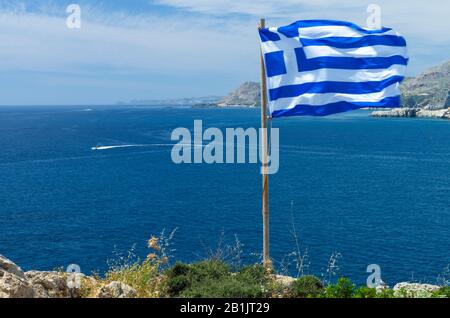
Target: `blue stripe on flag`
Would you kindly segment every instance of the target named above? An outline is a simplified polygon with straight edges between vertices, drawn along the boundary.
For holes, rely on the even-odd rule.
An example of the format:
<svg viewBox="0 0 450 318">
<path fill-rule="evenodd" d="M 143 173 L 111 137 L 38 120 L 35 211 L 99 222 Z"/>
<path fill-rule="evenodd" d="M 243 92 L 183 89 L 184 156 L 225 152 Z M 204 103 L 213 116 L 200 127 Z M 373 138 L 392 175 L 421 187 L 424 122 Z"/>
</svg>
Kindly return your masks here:
<svg viewBox="0 0 450 318">
<path fill-rule="evenodd" d="M 271 89 L 269 91 L 270 102 L 281 98 L 287 98 L 299 96 L 303 94 L 322 93 L 360 94 L 369 94 L 383 91 L 385 88 L 402 81 L 404 77 L 402 76 L 393 76 L 381 81 L 353 82 L 336 82 L 330 81 L 316 82 L 312 82 L 301 84 L 283 86 Z"/>
<path fill-rule="evenodd" d="M 261 40 L 261 42 L 273 41 L 277 41 L 280 40 L 280 36 L 276 33 L 272 32 L 266 28 L 264 29 L 260 29 L 259 32 Z"/>
<path fill-rule="evenodd" d="M 307 59 L 305 54 L 303 48 L 294 48 L 297 60 L 298 70 L 300 72 L 308 71 L 326 68 L 335 69 L 383 69 L 388 68 L 393 65 L 407 65 L 408 59 L 398 55 L 387 57 L 369 57 L 365 58 L 345 57 L 320 57 Z"/>
<path fill-rule="evenodd" d="M 267 77 L 271 77 L 280 75 L 285 74 L 287 73 L 286 66 L 284 59 L 284 55 L 283 51 L 275 51 L 277 52 L 266 53 L 264 54 L 265 58 L 266 69 Z"/>
<path fill-rule="evenodd" d="M 389 97 L 377 102 L 339 102 L 322 105 L 318 106 L 306 105 L 298 105 L 290 109 L 277 110 L 272 113 L 272 117 L 299 116 L 305 115 L 316 116 L 324 116 L 337 113 L 368 107 L 386 107 L 393 108 L 400 107 L 400 96 L 393 97 Z"/>
<path fill-rule="evenodd" d="M 345 49 L 348 48 L 355 48 L 372 46 L 377 45 L 382 45 L 400 47 L 406 47 L 406 42 L 404 38 L 399 36 L 389 35 L 368 35 L 363 37 L 330 37 L 314 39 L 300 38 L 300 42 L 304 47 L 309 46 L 326 46 Z"/>
</svg>

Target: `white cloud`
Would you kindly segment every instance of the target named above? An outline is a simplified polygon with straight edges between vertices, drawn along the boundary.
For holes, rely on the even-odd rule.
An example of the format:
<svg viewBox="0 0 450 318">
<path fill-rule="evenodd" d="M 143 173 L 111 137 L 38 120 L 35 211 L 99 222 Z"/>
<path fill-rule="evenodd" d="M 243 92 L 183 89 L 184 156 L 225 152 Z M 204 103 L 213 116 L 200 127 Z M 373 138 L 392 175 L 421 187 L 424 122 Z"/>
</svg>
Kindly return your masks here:
<svg viewBox="0 0 450 318">
<path fill-rule="evenodd" d="M 304 10 L 308 10 L 312 7 L 326 6 L 329 7 L 335 6 L 348 7 L 348 1 L 334 0 L 316 0 L 312 1 L 296 0 L 286 0 L 282 1 L 266 0 L 156 0 L 155 2 L 157 3 L 198 12 L 217 15 L 232 14 L 241 14 L 264 17 L 265 16 L 274 18 L 287 17 L 291 17 L 296 14 L 300 14 Z M 353 8 L 356 5 L 352 4 Z"/>
<path fill-rule="evenodd" d="M 32 14 L 20 9 L 0 11 L 0 70 L 11 69 L 41 71 L 80 71 L 93 66 L 113 70 L 177 73 L 197 72 L 241 72 L 252 73 L 249 68 L 256 66 L 257 44 L 256 26 L 259 16 L 269 17 L 268 24 L 284 24 L 299 18 L 328 18 L 348 20 L 363 24 L 367 16 L 365 9 L 368 1 L 318 0 L 313 1 L 293 0 L 276 1 L 270 0 L 156 0 L 161 3 L 194 11 L 216 15 L 212 17 L 207 15 L 200 16 L 181 13 L 169 17 L 156 14 L 128 15 L 121 13 L 103 12 L 83 5 L 83 24 L 80 30 L 66 29 L 64 17 L 47 14 Z M 413 46 L 418 44 L 426 48 L 433 45 L 450 46 L 450 41 L 447 31 L 450 27 L 445 6 L 450 7 L 447 1 L 437 4 L 438 0 L 427 0 L 427 6 L 419 5 L 417 1 L 381 1 L 383 24 L 394 27 L 412 41 L 412 51 L 424 52 Z M 233 14 L 238 13 L 252 15 L 253 18 L 242 19 L 232 15 L 225 18 L 226 13 Z M 48 7 L 45 11 L 58 12 L 54 7 Z M 345 2 L 345 10 L 341 9 Z"/>
<path fill-rule="evenodd" d="M 167 19 L 156 16 L 136 17 L 118 17 L 118 23 L 109 23 L 114 20 L 111 16 L 104 17 L 110 21 L 104 22 L 99 14 L 95 19 L 84 21 L 80 30 L 66 28 L 65 18 L 36 14 L 7 12 L 0 15 L 0 69 L 30 70 L 35 71 L 82 70 L 90 66 L 104 67 L 117 70 L 140 71 L 174 71 L 178 72 L 236 70 L 243 66 L 240 62 L 242 55 L 237 56 L 229 51 L 239 47 L 244 55 L 257 45 L 257 34 L 227 32 L 215 30 L 210 27 L 210 21 L 202 21 Z M 248 45 L 248 36 L 253 37 L 254 45 Z"/>
<path fill-rule="evenodd" d="M 216 1 L 212 0 L 157 0 L 158 3 L 178 8 L 175 13 L 162 15 L 156 11 L 148 11 L 138 14 L 120 12 L 102 11 L 97 7 L 82 5 L 82 26 L 81 30 L 67 29 L 64 8 L 47 3 L 34 13 L 30 13 L 20 2 L 13 1 L 11 5 L 0 5 L 0 72 L 46 73 L 46 80 L 52 79 L 52 87 L 56 87 L 58 83 L 91 83 L 93 88 L 106 86 L 120 87 L 124 81 L 136 87 L 155 86 L 158 93 L 165 84 L 168 92 L 172 81 L 180 91 L 177 95 L 223 94 L 243 80 L 257 80 L 259 71 L 258 42 L 256 28 L 260 16 L 266 17 L 269 25 L 283 25 L 298 19 L 310 19 L 314 18 L 348 20 L 364 25 L 367 16 L 366 7 L 371 1 L 316 0 L 312 1 L 296 0 L 275 1 L 263 0 Z M 414 73 L 448 58 L 450 42 L 447 32 L 450 28 L 449 1 L 428 0 L 426 5 L 417 1 L 395 1 L 379 0 L 382 10 L 383 24 L 397 29 L 408 39 L 412 60 L 410 71 Z M 146 77 L 147 83 L 142 84 L 141 77 Z M 136 95 L 129 98 L 140 98 Z"/>
<path fill-rule="evenodd" d="M 156 0 L 157 3 L 194 12 L 218 16 L 241 14 L 251 16 L 255 21 L 261 16 L 277 23 L 281 20 L 287 22 L 300 19 L 325 19 L 348 20 L 364 24 L 367 17 L 366 9 L 369 4 L 375 3 L 381 7 L 383 24 L 387 26 L 398 26 L 406 31 L 417 35 L 439 40 L 449 40 L 447 31 L 450 27 L 450 21 L 447 16 L 450 11 L 450 0 L 400 0 L 396 1 L 388 0 L 356 0 L 352 1 L 344 0 L 283 0 L 279 1 L 269 0 Z"/>
<path fill-rule="evenodd" d="M 354 22 L 364 26 L 368 15 L 366 11 L 368 4 L 377 3 L 381 8 L 383 26 L 392 27 L 405 36 L 408 41 L 411 54 L 410 72 L 415 73 L 425 68 L 449 59 L 448 53 L 450 49 L 450 38 L 447 33 L 450 28 L 450 20 L 448 16 L 450 9 L 450 0 L 399 0 L 395 1 L 389 0 L 356 0 L 352 1 L 344 0 L 284 0 L 278 1 L 268 0 L 156 0 L 157 3 L 206 15 L 220 16 L 232 19 L 238 14 L 247 16 L 247 19 L 252 19 L 254 23 L 261 17 L 266 17 L 268 25 L 284 25 L 300 19 L 324 19 L 345 20 Z"/>
</svg>

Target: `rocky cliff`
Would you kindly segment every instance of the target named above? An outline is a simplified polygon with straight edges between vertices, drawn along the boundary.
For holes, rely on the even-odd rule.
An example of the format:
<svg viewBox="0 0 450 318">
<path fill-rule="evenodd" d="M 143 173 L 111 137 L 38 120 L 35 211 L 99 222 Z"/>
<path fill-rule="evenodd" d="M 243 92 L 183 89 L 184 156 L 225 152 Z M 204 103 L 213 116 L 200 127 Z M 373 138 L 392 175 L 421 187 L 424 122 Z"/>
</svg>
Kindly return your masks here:
<svg viewBox="0 0 450 318">
<path fill-rule="evenodd" d="M 260 84 L 256 82 L 246 82 L 241 85 L 235 90 L 221 100 L 218 104 L 219 107 L 244 106 L 253 107 L 259 106 L 261 97 L 260 88 Z"/>
<path fill-rule="evenodd" d="M 132 298 L 136 297 L 136 291 L 128 285 L 116 281 L 106 282 L 102 282 L 95 278 L 78 273 L 74 274 L 52 271 L 48 272 L 40 271 L 31 271 L 25 272 L 13 262 L 1 255 L 0 256 L 0 298 L 80 298 L 84 297 L 97 298 Z"/>
<path fill-rule="evenodd" d="M 441 109 L 450 107 L 450 61 L 425 71 L 414 78 L 408 78 L 404 80 L 401 87 L 403 107 L 414 108 L 423 108 L 432 110 L 435 109 Z"/>
</svg>

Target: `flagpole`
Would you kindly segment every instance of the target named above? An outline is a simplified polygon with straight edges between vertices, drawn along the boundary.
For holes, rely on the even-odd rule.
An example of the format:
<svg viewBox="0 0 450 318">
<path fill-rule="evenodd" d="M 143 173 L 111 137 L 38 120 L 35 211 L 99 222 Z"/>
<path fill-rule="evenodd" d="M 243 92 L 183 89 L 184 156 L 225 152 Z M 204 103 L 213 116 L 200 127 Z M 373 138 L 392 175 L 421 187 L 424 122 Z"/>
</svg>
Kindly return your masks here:
<svg viewBox="0 0 450 318">
<path fill-rule="evenodd" d="M 262 172 L 262 205 L 263 227 L 263 264 L 266 269 L 271 269 L 272 265 L 269 254 L 269 193 L 268 186 L 269 188 L 268 179 L 268 145 L 267 122 L 267 100 L 266 73 L 263 55 L 262 51 L 260 51 L 261 57 L 260 56 L 261 64 L 261 126 L 262 130 L 261 135 Z M 265 28 L 265 19 L 260 19 L 259 29 Z"/>
</svg>

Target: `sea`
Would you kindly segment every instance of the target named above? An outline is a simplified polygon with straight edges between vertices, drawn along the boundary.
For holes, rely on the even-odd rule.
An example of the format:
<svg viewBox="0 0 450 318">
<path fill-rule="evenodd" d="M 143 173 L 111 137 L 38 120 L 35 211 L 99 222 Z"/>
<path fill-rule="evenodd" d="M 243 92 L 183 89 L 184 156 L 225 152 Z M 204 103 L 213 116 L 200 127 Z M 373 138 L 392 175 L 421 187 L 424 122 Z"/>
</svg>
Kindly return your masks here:
<svg viewBox="0 0 450 318">
<path fill-rule="evenodd" d="M 147 241 L 152 235 L 170 238 L 164 249 L 171 261 L 193 262 L 209 257 L 224 257 L 234 266 L 260 262 L 262 248 L 261 177 L 259 164 L 175 164 L 171 158 L 173 129 L 183 127 L 193 130 L 194 120 L 203 120 L 203 128 L 259 127 L 260 115 L 258 109 L 206 109 L 186 107 L 102 106 L 61 106 L 7 107 L 0 107 L 0 253 L 17 263 L 25 270 L 51 270 L 77 264 L 84 273 L 102 273 L 119 264 L 145 258 L 149 252 Z M 369 111 L 361 110 L 324 117 L 294 117 L 273 119 L 273 126 L 280 131 L 280 167 L 278 173 L 270 176 L 270 253 L 277 271 L 292 275 L 311 274 L 328 279 L 345 276 L 362 285 L 366 283 L 368 265 L 380 266 L 382 280 L 391 286 L 399 281 L 434 282 L 450 275 L 450 122 L 438 119 L 372 118 Z"/>
</svg>

